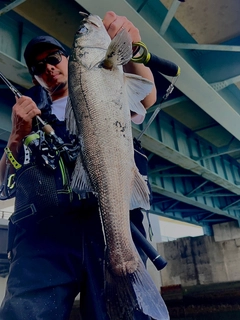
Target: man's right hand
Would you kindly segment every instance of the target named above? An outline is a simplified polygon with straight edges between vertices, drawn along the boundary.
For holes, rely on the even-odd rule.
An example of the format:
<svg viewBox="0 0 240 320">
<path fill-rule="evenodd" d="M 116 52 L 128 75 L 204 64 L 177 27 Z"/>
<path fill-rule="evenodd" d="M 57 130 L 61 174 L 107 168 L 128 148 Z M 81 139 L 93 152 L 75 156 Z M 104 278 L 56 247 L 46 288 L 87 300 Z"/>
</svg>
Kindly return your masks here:
<svg viewBox="0 0 240 320">
<path fill-rule="evenodd" d="M 34 101 L 30 97 L 22 96 L 19 98 L 16 97 L 16 102 L 12 109 L 12 130 L 8 142 L 7 146 L 10 150 L 13 156 L 17 161 L 18 157 L 18 153 L 21 146 L 23 138 L 27 135 L 32 131 L 32 119 L 36 116 L 41 114 L 41 111 L 37 107 Z M 4 180 L 6 168 L 6 154 L 4 153 L 0 161 L 0 185 Z M 12 166 L 9 173 L 14 172 L 15 169 Z"/>
<path fill-rule="evenodd" d="M 32 130 L 32 119 L 36 116 L 41 114 L 41 112 L 37 107 L 34 101 L 29 97 L 25 96 L 22 96 L 19 98 L 16 97 L 16 102 L 12 109 L 12 131 L 10 137 L 11 141 L 16 143 L 18 142 L 20 143 L 25 136 L 29 134 Z"/>
</svg>

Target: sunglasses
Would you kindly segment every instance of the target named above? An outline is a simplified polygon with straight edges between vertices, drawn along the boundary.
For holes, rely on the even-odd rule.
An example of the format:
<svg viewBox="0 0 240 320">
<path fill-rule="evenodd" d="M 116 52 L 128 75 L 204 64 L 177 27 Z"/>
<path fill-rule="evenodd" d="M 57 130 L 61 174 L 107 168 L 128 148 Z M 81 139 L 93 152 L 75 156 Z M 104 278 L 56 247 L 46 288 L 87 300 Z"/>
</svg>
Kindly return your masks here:
<svg viewBox="0 0 240 320">
<path fill-rule="evenodd" d="M 62 51 L 58 50 L 58 51 L 51 53 L 45 58 L 39 61 L 35 64 L 30 67 L 30 71 L 32 75 L 36 75 L 38 76 L 44 73 L 46 69 L 46 64 L 49 64 L 54 66 L 58 64 L 62 61 L 62 55 L 66 56 L 65 55 Z"/>
</svg>

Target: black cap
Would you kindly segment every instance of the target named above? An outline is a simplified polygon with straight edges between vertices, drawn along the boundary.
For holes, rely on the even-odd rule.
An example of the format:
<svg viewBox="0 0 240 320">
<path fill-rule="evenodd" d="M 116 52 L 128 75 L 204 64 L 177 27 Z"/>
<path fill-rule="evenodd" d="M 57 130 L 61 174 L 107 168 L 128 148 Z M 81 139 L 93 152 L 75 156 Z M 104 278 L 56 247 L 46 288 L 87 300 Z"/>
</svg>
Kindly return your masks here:
<svg viewBox="0 0 240 320">
<path fill-rule="evenodd" d="M 59 49 L 67 56 L 69 56 L 68 55 L 64 47 L 54 38 L 46 35 L 47 36 L 38 36 L 32 39 L 28 44 L 25 49 L 24 53 L 24 57 L 28 68 L 31 67 L 32 63 L 34 63 L 36 55 L 52 47 L 55 47 Z"/>
</svg>

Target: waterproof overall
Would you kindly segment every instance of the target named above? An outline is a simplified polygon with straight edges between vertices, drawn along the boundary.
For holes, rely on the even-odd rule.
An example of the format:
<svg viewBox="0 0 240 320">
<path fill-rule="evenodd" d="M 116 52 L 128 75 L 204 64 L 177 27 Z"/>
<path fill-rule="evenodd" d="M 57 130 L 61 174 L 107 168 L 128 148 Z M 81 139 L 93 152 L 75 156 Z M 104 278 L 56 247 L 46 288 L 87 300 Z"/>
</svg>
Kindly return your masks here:
<svg viewBox="0 0 240 320">
<path fill-rule="evenodd" d="M 81 199 L 75 194 L 60 192 L 52 199 L 52 179 L 48 182 L 45 188 L 39 181 L 50 175 L 37 164 L 35 170 L 32 167 L 19 175 L 19 191 L 17 187 L 15 211 L 9 222 L 9 240 L 8 247 L 10 262 L 10 268 L 5 297 L 0 310 L 0 320 L 68 320 L 70 315 L 74 300 L 78 293 L 81 292 L 80 307 L 82 320 L 110 320 L 107 315 L 104 297 L 104 278 L 103 274 L 104 252 L 104 243 L 96 197 L 90 194 L 86 194 L 86 198 Z M 48 105 L 42 109 L 42 118 L 50 123 L 55 130 L 56 134 L 62 138 L 65 142 L 69 140 L 64 123 L 58 120 L 51 113 Z M 139 208 L 130 212 L 131 221 L 146 235 L 142 224 L 143 214 Z M 146 158 L 137 153 L 136 160 L 142 174 L 146 175 Z M 135 319 L 142 320 L 150 318 L 136 312 Z M 73 169 L 73 164 L 65 163 L 69 176 Z M 30 179 L 28 186 L 24 185 L 24 175 L 29 175 L 28 171 L 32 174 L 26 179 Z M 137 248 L 145 264 L 147 258 L 140 248 Z M 40 198 L 37 200 L 28 195 L 33 193 Z M 61 180 L 56 170 L 54 180 Z M 48 200 L 41 198 L 42 194 L 49 196 Z"/>
</svg>

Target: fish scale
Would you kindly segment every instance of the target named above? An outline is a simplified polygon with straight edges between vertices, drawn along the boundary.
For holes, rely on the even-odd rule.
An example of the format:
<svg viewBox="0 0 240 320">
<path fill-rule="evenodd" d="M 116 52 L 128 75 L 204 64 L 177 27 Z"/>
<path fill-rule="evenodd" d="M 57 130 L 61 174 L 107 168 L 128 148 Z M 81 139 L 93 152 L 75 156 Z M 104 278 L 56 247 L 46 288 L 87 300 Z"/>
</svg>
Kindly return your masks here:
<svg viewBox="0 0 240 320">
<path fill-rule="evenodd" d="M 83 19 L 79 29 L 76 33 L 69 61 L 69 99 L 66 112 L 67 126 L 70 132 L 79 135 L 80 152 L 72 178 L 72 189 L 92 191 L 97 195 L 99 205 L 107 256 L 105 275 L 106 287 L 106 300 L 108 313 L 111 320 L 132 320 L 135 308 L 155 319 L 164 320 L 169 319 L 165 304 L 143 264 L 133 242 L 130 231 L 129 210 L 139 207 L 149 209 L 149 191 L 146 182 L 139 172 L 134 161 L 134 152 L 132 138 L 130 110 L 142 114 L 146 113 L 140 101 L 152 91 L 152 83 L 141 77 L 124 73 L 121 66 L 131 59 L 132 45 L 126 30 L 122 30 L 112 41 L 104 27 L 101 19 L 97 16 L 89 15 Z"/>
</svg>

